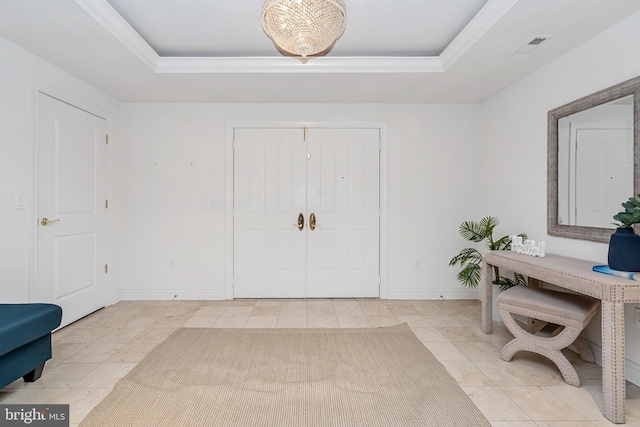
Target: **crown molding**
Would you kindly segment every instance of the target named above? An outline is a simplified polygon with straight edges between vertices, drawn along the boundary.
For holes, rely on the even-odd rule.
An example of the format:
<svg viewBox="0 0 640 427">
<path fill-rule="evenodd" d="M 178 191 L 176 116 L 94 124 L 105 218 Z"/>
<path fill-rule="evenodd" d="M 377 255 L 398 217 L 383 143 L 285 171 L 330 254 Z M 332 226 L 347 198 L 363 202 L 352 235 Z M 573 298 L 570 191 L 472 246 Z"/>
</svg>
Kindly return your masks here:
<svg viewBox="0 0 640 427">
<path fill-rule="evenodd" d="M 440 61 L 437 57 L 325 57 L 311 58 L 305 61 L 294 57 L 244 57 L 240 58 L 186 57 L 161 57 L 155 71 L 159 73 L 420 73 L 439 72 L 443 71 Z"/>
<path fill-rule="evenodd" d="M 161 57 L 155 51 L 106 0 L 74 0 L 81 7 L 135 55 L 146 65 L 155 70 Z"/>
<path fill-rule="evenodd" d="M 74 0 L 82 8 L 155 73 L 171 74 L 206 73 L 433 73 L 444 72 L 450 67 L 469 49 L 505 14 L 520 0 L 489 0 L 485 5 L 439 56 L 405 57 L 320 57 L 303 60 L 293 57 L 161 57 L 129 24 L 106 0 Z"/>
<path fill-rule="evenodd" d="M 445 49 L 439 56 L 443 67 L 444 72 L 451 66 L 466 52 L 497 22 L 520 0 L 489 0 L 485 5 L 463 29 Z"/>
</svg>

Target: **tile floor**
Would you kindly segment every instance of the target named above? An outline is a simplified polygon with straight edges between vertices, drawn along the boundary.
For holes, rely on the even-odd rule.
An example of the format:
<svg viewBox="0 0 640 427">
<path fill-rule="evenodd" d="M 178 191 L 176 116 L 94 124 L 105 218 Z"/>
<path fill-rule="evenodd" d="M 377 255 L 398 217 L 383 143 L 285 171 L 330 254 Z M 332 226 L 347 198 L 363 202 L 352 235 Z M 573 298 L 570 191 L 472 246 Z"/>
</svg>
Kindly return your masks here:
<svg viewBox="0 0 640 427">
<path fill-rule="evenodd" d="M 512 337 L 502 324 L 495 324 L 493 334 L 485 335 L 480 330 L 480 302 L 470 300 L 447 301 L 362 300 L 245 300 L 223 301 L 124 301 L 99 311 L 53 333 L 53 359 L 47 362 L 42 379 L 26 385 L 21 379 L 0 390 L 0 403 L 70 403 L 71 426 L 77 425 L 90 410 L 109 393 L 114 384 L 130 370 L 153 348 L 178 327 L 265 328 L 381 327 L 406 322 L 429 350 L 437 357 L 495 427 L 589 427 L 614 425 L 601 416 L 601 370 L 599 366 L 585 363 L 567 350 L 567 354 L 574 363 L 583 383 L 580 389 L 565 384 L 555 366 L 541 357 L 520 353 L 509 363 L 498 360 L 499 349 Z M 640 387 L 627 383 L 627 426 L 640 426 Z"/>
</svg>

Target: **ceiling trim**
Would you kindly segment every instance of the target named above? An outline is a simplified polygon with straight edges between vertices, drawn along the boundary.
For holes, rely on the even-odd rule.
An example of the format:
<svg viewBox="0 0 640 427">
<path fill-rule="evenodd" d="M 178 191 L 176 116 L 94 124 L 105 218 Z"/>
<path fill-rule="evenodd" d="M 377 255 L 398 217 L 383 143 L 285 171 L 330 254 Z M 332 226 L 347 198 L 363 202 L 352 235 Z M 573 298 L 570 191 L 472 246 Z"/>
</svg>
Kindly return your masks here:
<svg viewBox="0 0 640 427">
<path fill-rule="evenodd" d="M 443 72 L 450 67 L 470 48 L 503 16 L 520 0 L 489 0 L 485 5 L 439 56 L 393 57 L 326 57 L 309 58 L 303 61 L 298 58 L 278 56 L 268 57 L 161 57 L 106 0 L 74 0 L 82 8 L 155 73 L 174 73 L 178 74 L 193 73 L 434 73 Z"/>
<path fill-rule="evenodd" d="M 154 71 L 157 67 L 160 57 L 155 51 L 106 0 L 76 0 L 74 1 L 133 53 L 144 63 Z"/>
<path fill-rule="evenodd" d="M 439 57 L 327 57 L 309 58 L 305 61 L 295 57 L 243 57 L 239 58 L 209 57 L 161 57 L 155 69 L 156 73 L 369 73 L 373 72 L 382 73 L 416 73 L 443 72 Z"/>
<path fill-rule="evenodd" d="M 463 29 L 439 56 L 444 71 L 450 67 L 507 13 L 520 0 L 489 0 L 485 5 Z"/>
</svg>

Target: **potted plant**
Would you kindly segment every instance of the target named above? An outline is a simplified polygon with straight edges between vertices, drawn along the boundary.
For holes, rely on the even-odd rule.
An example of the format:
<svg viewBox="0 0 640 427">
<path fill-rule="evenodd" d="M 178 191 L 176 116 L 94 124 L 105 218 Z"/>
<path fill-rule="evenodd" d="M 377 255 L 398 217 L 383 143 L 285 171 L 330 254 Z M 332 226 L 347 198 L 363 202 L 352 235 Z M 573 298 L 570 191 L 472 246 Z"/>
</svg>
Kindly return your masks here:
<svg viewBox="0 0 640 427">
<path fill-rule="evenodd" d="M 640 194 L 636 197 L 632 197 L 620 205 L 625 209 L 612 217 L 620 223 L 613 223 L 618 227 L 610 239 L 608 258 L 609 269 L 631 272 L 640 272 L 640 237 L 634 232 L 633 225 L 640 222 Z"/>
<path fill-rule="evenodd" d="M 511 240 L 510 236 L 504 236 L 496 240 L 493 236 L 494 229 L 500 223 L 497 218 L 490 216 L 486 216 L 478 222 L 472 221 L 464 221 L 459 227 L 459 233 L 465 239 L 472 242 L 481 242 L 485 240 L 488 250 L 511 250 Z M 450 266 L 458 265 L 462 268 L 457 277 L 460 282 L 465 286 L 476 288 L 478 286 L 481 276 L 481 272 L 482 254 L 475 248 L 463 248 L 460 253 L 452 258 L 449 263 Z M 501 291 L 517 285 L 526 285 L 526 278 L 520 274 L 516 274 L 511 278 L 501 275 L 498 267 L 494 267 L 493 272 L 492 283 L 499 286 Z M 525 233 L 518 234 L 524 239 L 528 238 Z"/>
</svg>

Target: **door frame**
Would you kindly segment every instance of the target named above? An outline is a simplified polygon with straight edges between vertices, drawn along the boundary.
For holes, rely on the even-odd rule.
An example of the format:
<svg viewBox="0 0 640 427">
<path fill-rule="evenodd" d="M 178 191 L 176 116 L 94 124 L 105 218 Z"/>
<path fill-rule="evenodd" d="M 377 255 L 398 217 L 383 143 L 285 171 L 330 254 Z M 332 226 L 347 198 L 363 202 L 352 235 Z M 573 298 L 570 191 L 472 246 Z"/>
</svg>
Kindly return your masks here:
<svg viewBox="0 0 640 427">
<path fill-rule="evenodd" d="M 380 277 L 380 286 L 379 299 L 387 299 L 388 279 L 388 217 L 387 213 L 388 207 L 387 203 L 388 151 L 387 123 L 379 121 L 250 121 L 228 121 L 226 125 L 226 143 L 225 148 L 226 166 L 225 213 L 225 265 L 226 299 L 230 300 L 234 298 L 233 272 L 234 268 L 234 237 L 233 216 L 234 194 L 233 169 L 234 171 L 233 146 L 234 129 L 239 128 L 327 128 L 333 129 L 348 128 L 361 128 L 371 129 L 376 128 L 380 130 L 380 188 L 380 257 L 379 261 Z"/>
<path fill-rule="evenodd" d="M 38 293 L 38 252 L 39 246 L 38 242 L 39 218 L 39 140 L 38 123 L 39 103 L 38 98 L 40 93 L 55 99 L 105 120 L 107 135 L 111 136 L 113 120 L 111 114 L 104 110 L 78 98 L 74 97 L 59 89 L 45 84 L 33 84 L 31 101 L 32 113 L 29 126 L 32 140 L 31 162 L 30 166 L 28 188 L 31 192 L 25 198 L 31 207 L 26 213 L 28 225 L 28 302 L 37 302 L 41 299 Z M 111 144 L 107 144 L 106 149 L 106 197 L 111 200 Z M 107 221 L 105 233 L 105 240 L 107 259 L 107 263 L 110 264 L 111 254 L 111 211 L 107 209 Z M 108 274 L 105 274 L 105 286 L 103 299 L 105 307 L 111 304 L 111 284 Z"/>
</svg>

